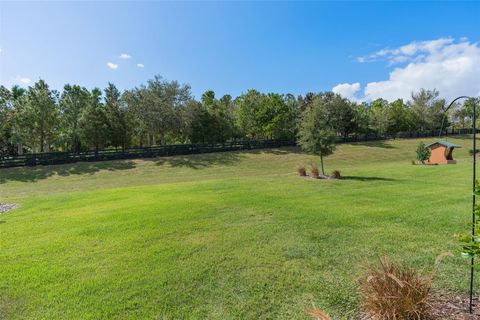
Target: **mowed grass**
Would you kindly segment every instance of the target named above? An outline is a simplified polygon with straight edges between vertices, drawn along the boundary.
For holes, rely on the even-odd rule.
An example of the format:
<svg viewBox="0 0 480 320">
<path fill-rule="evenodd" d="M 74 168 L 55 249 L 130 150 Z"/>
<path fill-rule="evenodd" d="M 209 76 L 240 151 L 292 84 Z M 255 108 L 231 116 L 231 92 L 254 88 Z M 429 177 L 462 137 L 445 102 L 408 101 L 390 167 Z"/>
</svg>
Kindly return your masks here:
<svg viewBox="0 0 480 320">
<path fill-rule="evenodd" d="M 326 162 L 327 170 L 339 169 L 346 179 L 324 181 L 300 178 L 295 173 L 296 165 L 319 160 L 294 148 L 186 156 L 179 157 L 0 170 L 0 201 L 20 203 L 19 209 L 0 216 L 0 318 L 15 319 L 309 319 L 302 310 L 314 304 L 338 319 L 355 319 L 358 312 L 356 282 L 364 267 L 386 255 L 427 272 L 432 269 L 435 257 L 443 251 L 451 251 L 456 257 L 444 260 L 436 284 L 439 289 L 466 294 L 468 286 L 468 262 L 459 256 L 456 234 L 469 232 L 471 189 L 471 161 L 468 156 L 469 139 L 448 139 L 464 147 L 453 152 L 459 164 L 444 166 L 415 166 L 411 164 L 419 140 L 403 140 L 342 145 Z"/>
</svg>

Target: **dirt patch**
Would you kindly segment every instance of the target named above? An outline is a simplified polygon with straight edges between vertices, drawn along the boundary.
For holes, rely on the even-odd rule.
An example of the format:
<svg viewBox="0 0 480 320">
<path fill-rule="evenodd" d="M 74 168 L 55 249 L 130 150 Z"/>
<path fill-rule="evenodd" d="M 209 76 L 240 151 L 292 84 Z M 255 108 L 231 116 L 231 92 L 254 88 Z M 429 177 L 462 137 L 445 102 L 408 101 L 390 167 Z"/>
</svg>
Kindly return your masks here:
<svg viewBox="0 0 480 320">
<path fill-rule="evenodd" d="M 443 293 L 439 293 L 437 292 L 432 294 L 430 301 L 431 309 L 431 320 L 467 320 L 480 319 L 480 306 L 478 297 L 474 297 L 473 304 L 473 314 L 469 314 L 469 297 L 461 296 L 453 294 Z"/>
<path fill-rule="evenodd" d="M 12 210 L 16 208 L 17 208 L 17 204 L 9 203 L 0 203 L 0 214 L 7 213 L 7 212 Z"/>
<path fill-rule="evenodd" d="M 469 314 L 469 297 L 456 295 L 451 293 L 432 292 L 428 302 L 430 306 L 430 310 L 428 320 L 476 320 L 480 319 L 480 305 L 478 297 L 474 297 L 473 304 L 473 314 Z M 363 314 L 358 320 L 373 320 L 370 316 Z"/>
</svg>

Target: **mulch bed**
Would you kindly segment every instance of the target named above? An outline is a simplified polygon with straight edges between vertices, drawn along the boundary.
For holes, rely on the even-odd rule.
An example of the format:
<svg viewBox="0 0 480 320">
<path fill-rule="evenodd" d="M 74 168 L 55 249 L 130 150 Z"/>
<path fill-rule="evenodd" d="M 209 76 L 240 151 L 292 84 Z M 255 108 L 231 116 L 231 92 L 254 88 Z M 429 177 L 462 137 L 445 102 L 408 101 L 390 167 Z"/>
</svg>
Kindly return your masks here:
<svg viewBox="0 0 480 320">
<path fill-rule="evenodd" d="M 339 177 L 324 175 L 320 175 L 317 177 L 309 175 L 304 175 L 306 176 L 302 176 L 300 177 L 306 178 L 322 180 L 323 179 L 329 180 L 330 179 L 341 179 L 343 178 Z"/>
<path fill-rule="evenodd" d="M 17 208 L 17 204 L 11 203 L 0 203 L 0 214 L 7 213 L 7 212 L 16 208 Z"/>
<path fill-rule="evenodd" d="M 473 304 L 473 313 L 471 316 L 468 311 L 469 309 L 469 296 L 458 296 L 460 295 L 442 293 L 434 292 L 432 296 L 430 303 L 431 307 L 431 320 L 467 320 L 480 319 L 480 305 L 478 297 L 474 297 Z"/>
<path fill-rule="evenodd" d="M 474 297 L 473 304 L 473 314 L 469 314 L 469 297 L 465 296 L 461 296 L 449 293 L 433 292 L 429 301 L 430 308 L 430 315 L 427 320 L 476 320 L 480 319 L 480 305 L 478 297 Z M 372 320 L 372 318 L 365 314 L 358 320 Z"/>
</svg>

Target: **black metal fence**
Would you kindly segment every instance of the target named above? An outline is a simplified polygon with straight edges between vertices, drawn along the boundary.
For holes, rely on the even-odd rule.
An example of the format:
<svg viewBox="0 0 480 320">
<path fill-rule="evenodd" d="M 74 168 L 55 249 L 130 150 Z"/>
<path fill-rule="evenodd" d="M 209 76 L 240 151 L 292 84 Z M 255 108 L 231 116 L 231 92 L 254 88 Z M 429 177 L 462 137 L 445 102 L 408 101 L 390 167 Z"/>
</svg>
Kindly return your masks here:
<svg viewBox="0 0 480 320">
<path fill-rule="evenodd" d="M 388 134 L 382 135 L 371 133 L 373 134 L 363 134 L 351 135 L 343 139 L 342 138 L 342 142 L 353 142 L 372 141 L 379 140 L 402 139 L 406 139 L 413 138 L 451 136 L 458 135 L 462 135 L 473 134 L 473 128 L 463 129 L 452 129 L 447 129 L 440 132 L 439 130 L 417 131 L 399 132 L 395 134 Z M 478 128 L 476 133 L 480 132 Z"/>
<path fill-rule="evenodd" d="M 97 152 L 93 151 L 77 153 L 61 152 L 26 154 L 20 156 L 0 157 L 0 168 L 27 166 L 63 164 L 68 163 L 102 161 L 124 159 L 131 159 L 193 154 L 258 149 L 292 146 L 296 145 L 295 141 L 277 140 L 262 140 L 258 141 L 239 141 L 215 144 L 183 144 L 136 148 L 130 148 L 123 150 L 108 149 Z M 404 138 L 438 137 L 440 134 L 438 130 L 430 130 L 432 131 L 406 132 L 402 132 L 392 135 L 364 134 L 360 135 L 351 135 L 345 138 L 343 138 L 338 142 L 359 142 Z M 442 136 L 463 135 L 474 133 L 472 129 L 450 129 L 442 132 Z"/>
<path fill-rule="evenodd" d="M 124 159 L 129 159 L 146 158 L 167 156 L 195 154 L 219 152 L 258 149 L 282 147 L 287 146 L 294 146 L 295 142 L 291 141 L 273 140 L 263 140 L 261 141 L 242 141 L 214 144 L 186 144 L 170 145 L 136 148 L 130 148 L 122 150 L 109 149 L 109 150 L 83 152 L 79 153 L 61 152 L 26 154 L 20 156 L 4 157 L 0 157 L 0 168 L 27 166 L 63 164 L 68 163 L 102 161 Z"/>
</svg>

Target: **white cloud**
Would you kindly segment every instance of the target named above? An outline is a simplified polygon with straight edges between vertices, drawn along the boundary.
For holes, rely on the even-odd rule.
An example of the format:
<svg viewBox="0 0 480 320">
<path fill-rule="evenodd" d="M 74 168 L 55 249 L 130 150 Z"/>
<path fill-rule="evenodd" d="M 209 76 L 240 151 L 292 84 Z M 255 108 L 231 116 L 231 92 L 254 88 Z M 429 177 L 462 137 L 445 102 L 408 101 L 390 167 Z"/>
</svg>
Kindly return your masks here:
<svg viewBox="0 0 480 320">
<path fill-rule="evenodd" d="M 413 90 L 417 91 L 422 88 L 439 90 L 441 96 L 448 99 L 452 99 L 460 95 L 467 95 L 476 96 L 480 95 L 480 47 L 478 43 L 471 43 L 463 38 L 457 41 L 451 38 L 442 38 L 429 41 L 413 42 L 398 48 L 381 50 L 369 56 L 357 58 L 361 62 L 374 61 L 380 59 L 388 61 L 389 65 L 398 64 L 390 73 L 388 79 L 367 83 L 365 87 L 363 100 L 372 100 L 378 98 L 393 100 L 400 98 L 409 99 Z M 346 90 L 344 96 L 348 94 L 349 88 L 345 86 L 340 88 Z"/>
<path fill-rule="evenodd" d="M 369 55 L 357 58 L 357 61 L 362 63 L 365 62 L 371 62 L 379 60 L 383 58 L 387 60 L 391 63 L 405 62 L 415 57 L 415 55 L 422 53 L 433 54 L 437 52 L 446 46 L 454 43 L 454 38 L 439 38 L 439 39 L 427 41 L 415 41 L 405 45 L 393 49 L 389 48 L 386 48 Z M 461 42 L 466 42 L 467 40 L 462 38 Z"/>
<path fill-rule="evenodd" d="M 138 63 L 137 66 L 139 68 L 144 68 L 144 64 L 140 63 Z"/>
<path fill-rule="evenodd" d="M 30 79 L 26 77 L 23 77 L 18 80 L 23 84 L 27 85 L 31 83 L 31 80 Z"/>
<path fill-rule="evenodd" d="M 107 62 L 107 64 L 108 68 L 109 68 L 113 70 L 117 69 L 118 68 L 118 64 L 115 64 L 111 62 Z"/>
<path fill-rule="evenodd" d="M 336 93 L 340 95 L 345 98 L 351 99 L 352 100 L 356 100 L 356 96 L 355 98 L 356 93 L 360 90 L 360 84 L 361 83 L 358 82 L 350 84 L 349 83 L 345 83 L 339 84 L 334 87 L 333 86 L 332 92 Z"/>
<path fill-rule="evenodd" d="M 131 57 L 130 55 L 126 53 L 121 53 L 123 54 L 120 54 L 119 58 L 122 59 L 130 59 Z"/>
</svg>

